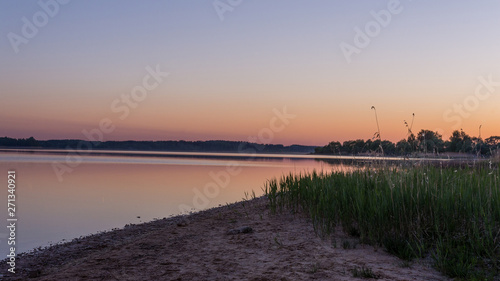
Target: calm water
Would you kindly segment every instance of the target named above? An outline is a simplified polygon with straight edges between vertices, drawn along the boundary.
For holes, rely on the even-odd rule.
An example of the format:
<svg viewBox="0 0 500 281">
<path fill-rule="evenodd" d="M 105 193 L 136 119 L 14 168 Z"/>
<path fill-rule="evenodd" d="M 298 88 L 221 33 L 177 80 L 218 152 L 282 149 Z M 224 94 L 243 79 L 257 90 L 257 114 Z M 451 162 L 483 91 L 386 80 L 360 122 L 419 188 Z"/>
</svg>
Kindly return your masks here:
<svg viewBox="0 0 500 281">
<path fill-rule="evenodd" d="M 147 153 L 113 152 L 82 156 L 77 163 L 65 151 L 28 153 L 0 151 L 0 173 L 3 185 L 0 189 L 0 217 L 3 225 L 7 225 L 7 172 L 15 169 L 17 177 L 16 183 L 17 241 L 17 253 L 81 236 L 123 226 L 130 223 L 138 223 L 177 214 L 190 209 L 199 210 L 241 200 L 247 191 L 262 195 L 265 181 L 292 172 L 296 173 L 317 170 L 329 171 L 349 168 L 349 166 L 328 163 L 303 156 L 275 156 L 269 155 L 254 157 L 250 155 L 210 153 Z M 3 259 L 7 253 L 7 230 L 5 226 L 0 229 L 0 253 Z M 54 163 L 63 163 L 68 170 L 59 178 L 54 169 Z M 65 160 L 70 160 L 73 167 L 67 165 Z"/>
</svg>

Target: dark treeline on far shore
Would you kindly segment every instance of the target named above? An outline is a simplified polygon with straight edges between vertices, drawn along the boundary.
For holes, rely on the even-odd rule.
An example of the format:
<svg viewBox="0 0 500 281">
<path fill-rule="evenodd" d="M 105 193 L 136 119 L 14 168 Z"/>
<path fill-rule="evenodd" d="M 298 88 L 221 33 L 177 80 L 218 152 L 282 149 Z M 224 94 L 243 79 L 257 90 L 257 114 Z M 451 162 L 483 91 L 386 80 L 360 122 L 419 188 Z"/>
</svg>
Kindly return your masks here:
<svg viewBox="0 0 500 281">
<path fill-rule="evenodd" d="M 412 133 L 405 139 L 403 139 L 396 143 L 386 140 L 361 140 L 363 139 L 345 141 L 342 143 L 334 141 L 325 146 L 315 148 L 315 154 L 346 155 L 370 154 L 398 155 L 403 156 L 423 154 L 433 154 L 438 155 L 442 153 L 457 153 L 486 156 L 490 156 L 498 154 L 500 146 L 500 136 L 492 136 L 483 140 L 482 138 L 471 137 L 463 131 L 454 131 L 448 140 L 444 141 L 439 133 L 428 130 L 421 130 L 416 136 Z"/>
<path fill-rule="evenodd" d="M 220 140 L 204 141 L 113 141 L 93 142 L 82 140 L 67 139 L 57 140 L 37 140 L 32 137 L 25 139 L 18 139 L 6 137 L 0 137 L 0 147 L 13 148 L 24 148 L 61 149 L 69 149 L 86 151 L 94 149 L 99 150 L 118 150 L 159 151 L 186 152 L 223 152 L 246 153 L 297 153 L 304 154 L 314 152 L 315 146 L 292 145 L 287 146 L 276 144 L 261 144 L 237 141 L 224 141 Z"/>
</svg>

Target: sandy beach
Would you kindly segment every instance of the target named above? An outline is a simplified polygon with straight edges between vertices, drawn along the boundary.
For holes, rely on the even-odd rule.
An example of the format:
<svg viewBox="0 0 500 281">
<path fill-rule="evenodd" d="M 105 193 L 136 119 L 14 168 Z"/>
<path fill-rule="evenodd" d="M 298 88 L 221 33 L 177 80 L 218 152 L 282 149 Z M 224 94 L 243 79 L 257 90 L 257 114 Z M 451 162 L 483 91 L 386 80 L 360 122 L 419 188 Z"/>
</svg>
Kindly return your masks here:
<svg viewBox="0 0 500 281">
<path fill-rule="evenodd" d="M 414 261 L 409 265 L 379 248 L 361 244 L 339 231 L 331 237 L 321 239 L 315 234 L 311 220 L 300 214 L 283 213 L 271 214 L 266 198 L 258 198 L 184 216 L 179 216 L 136 225 L 129 225 L 124 228 L 80 238 L 64 244 L 60 244 L 18 257 L 16 274 L 6 274 L 7 268 L 5 261 L 0 266 L 4 280 L 209 280 L 358 280 L 362 277 L 355 277 L 355 270 L 370 269 L 379 280 L 448 280 L 430 266 L 430 260 Z M 351 247 L 344 247 L 347 242 Z"/>
</svg>

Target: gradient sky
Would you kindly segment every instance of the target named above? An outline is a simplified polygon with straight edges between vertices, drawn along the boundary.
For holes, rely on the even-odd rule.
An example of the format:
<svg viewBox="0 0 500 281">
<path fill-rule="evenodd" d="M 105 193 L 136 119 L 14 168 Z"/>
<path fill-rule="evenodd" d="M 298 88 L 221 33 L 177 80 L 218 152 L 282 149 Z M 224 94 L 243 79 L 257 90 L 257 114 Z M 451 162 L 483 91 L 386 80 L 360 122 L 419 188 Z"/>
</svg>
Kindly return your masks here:
<svg viewBox="0 0 500 281">
<path fill-rule="evenodd" d="M 32 136 L 38 139 L 70 138 L 85 139 L 81 131 L 96 129 L 105 117 L 116 127 L 113 132 L 103 134 L 105 140 L 205 140 L 214 139 L 259 141 L 259 134 L 271 143 L 323 145 L 333 140 L 364 139 L 372 138 L 377 129 L 372 104 L 377 110 L 382 138 L 397 141 L 407 136 L 403 120 L 409 121 L 415 112 L 414 132 L 423 129 L 438 130 L 447 138 L 453 129 L 461 128 L 477 137 L 479 125 L 483 137 L 500 134 L 500 1 L 483 1 L 399 1 L 399 13 L 392 14 L 389 22 L 373 32 L 369 43 L 347 61 L 340 46 L 342 42 L 355 46 L 356 27 L 363 30 L 374 21 L 373 11 L 387 10 L 392 1 L 293 1 L 237 0 L 203 1 L 120 1 L 74 0 L 66 4 L 59 4 L 59 10 L 25 43 L 19 44 L 17 54 L 11 42 L 12 33 L 23 37 L 24 17 L 31 23 L 42 20 L 44 11 L 37 1 L 0 1 L 0 136 L 22 138 Z M 170 74 L 124 117 L 112 109 L 112 102 L 141 84 L 147 73 L 146 66 L 157 67 Z M 273 130 L 274 111 L 284 109 L 296 116 L 281 130 Z M 219 18 L 213 3 L 237 4 Z M 479 77 L 493 81 L 489 89 L 482 87 Z M 464 112 L 459 113 L 455 107 L 465 103 Z M 40 3 L 55 3 L 54 0 L 41 0 Z"/>
</svg>

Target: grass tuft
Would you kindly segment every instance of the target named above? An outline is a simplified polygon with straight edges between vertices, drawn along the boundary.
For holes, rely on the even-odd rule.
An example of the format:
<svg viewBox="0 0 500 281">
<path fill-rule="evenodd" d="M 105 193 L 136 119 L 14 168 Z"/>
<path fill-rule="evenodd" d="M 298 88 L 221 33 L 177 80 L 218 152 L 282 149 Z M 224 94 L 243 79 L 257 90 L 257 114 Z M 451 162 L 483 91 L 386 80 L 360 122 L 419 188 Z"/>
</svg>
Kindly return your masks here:
<svg viewBox="0 0 500 281">
<path fill-rule="evenodd" d="M 351 271 L 353 275 L 353 277 L 358 278 L 374 279 L 378 279 L 379 278 L 370 268 L 362 266 L 363 267 L 356 267 L 353 269 Z"/>
</svg>

